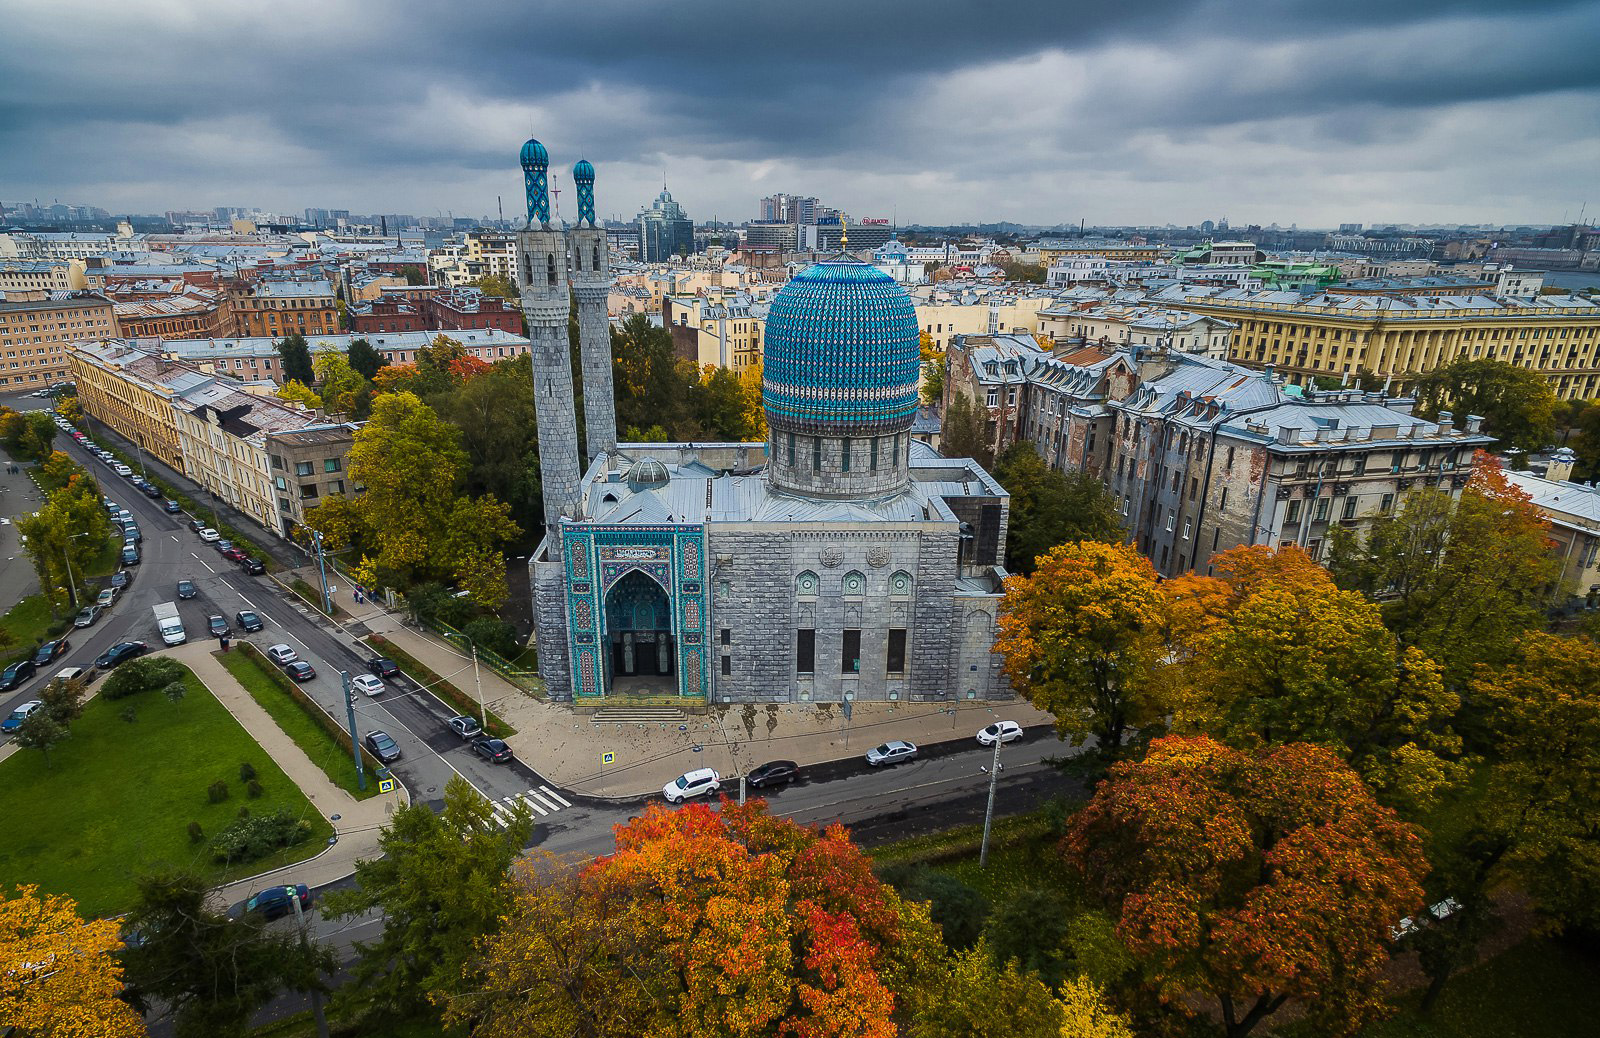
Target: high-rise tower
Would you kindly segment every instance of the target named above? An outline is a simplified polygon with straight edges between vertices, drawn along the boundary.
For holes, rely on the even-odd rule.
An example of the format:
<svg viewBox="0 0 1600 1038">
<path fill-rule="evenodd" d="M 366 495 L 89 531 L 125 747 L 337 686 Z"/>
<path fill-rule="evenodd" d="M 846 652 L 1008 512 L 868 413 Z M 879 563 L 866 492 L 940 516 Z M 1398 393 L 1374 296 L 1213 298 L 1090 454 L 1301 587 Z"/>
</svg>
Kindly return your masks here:
<svg viewBox="0 0 1600 1038">
<path fill-rule="evenodd" d="M 594 193 L 595 168 L 586 160 L 580 160 L 573 168 L 578 211 L 575 229 L 569 232 L 572 287 L 577 301 L 587 458 L 591 464 L 600 453 L 615 453 L 617 439 L 610 330 L 607 302 L 611 282 L 606 231 L 596 223 Z"/>
<path fill-rule="evenodd" d="M 525 175 L 528 223 L 518 234 L 520 296 L 531 342 L 530 351 L 538 428 L 538 445 L 546 523 L 553 533 L 558 530 L 561 517 L 577 517 L 581 478 L 568 328 L 570 309 L 566 236 L 549 224 L 548 153 L 540 142 L 531 138 L 523 146 L 520 159 Z"/>
</svg>

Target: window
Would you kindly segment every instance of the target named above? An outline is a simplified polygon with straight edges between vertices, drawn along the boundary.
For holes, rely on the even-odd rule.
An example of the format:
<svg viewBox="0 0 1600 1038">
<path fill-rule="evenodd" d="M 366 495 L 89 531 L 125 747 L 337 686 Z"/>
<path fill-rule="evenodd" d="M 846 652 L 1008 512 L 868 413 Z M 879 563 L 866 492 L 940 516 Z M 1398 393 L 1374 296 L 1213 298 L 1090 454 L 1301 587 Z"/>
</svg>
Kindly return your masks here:
<svg viewBox="0 0 1600 1038">
<path fill-rule="evenodd" d="M 345 485 L 343 480 L 335 480 L 328 483 L 328 493 L 341 495 L 344 493 Z"/>
<path fill-rule="evenodd" d="M 1165 526 L 1166 531 L 1169 532 L 1173 531 L 1175 522 L 1175 512 L 1169 510 L 1166 521 Z"/>
<path fill-rule="evenodd" d="M 852 452 L 851 439 L 847 437 L 841 439 L 841 456 L 842 472 L 849 472 L 851 469 L 851 456 Z"/>
<path fill-rule="evenodd" d="M 873 472 L 877 472 L 879 457 L 879 437 L 873 436 L 870 441 L 870 453 L 869 470 Z"/>
<path fill-rule="evenodd" d="M 312 475 L 312 464 L 309 462 L 297 462 L 295 466 L 296 475 L 302 477 L 308 476 Z"/>
<path fill-rule="evenodd" d="M 1226 455 L 1225 467 L 1229 469 L 1233 467 L 1235 447 L 1229 446 Z"/>
<path fill-rule="evenodd" d="M 722 654 L 720 671 L 723 676 L 727 676 L 731 675 L 731 656 Z"/>
<path fill-rule="evenodd" d="M 1297 500 L 1291 500 L 1288 504 L 1285 520 L 1285 522 L 1290 524 L 1297 523 L 1299 519 L 1301 507 L 1301 501 Z"/>
<path fill-rule="evenodd" d="M 1386 513 L 1392 510 L 1394 503 L 1394 494 L 1384 494 L 1381 499 L 1380 510 Z"/>
<path fill-rule="evenodd" d="M 907 631 L 903 629 L 890 629 L 888 633 L 886 664 L 886 671 L 891 674 L 901 674 L 905 673 L 906 639 Z"/>
<path fill-rule="evenodd" d="M 811 571 L 804 571 L 796 578 L 796 595 L 802 597 L 814 597 L 818 594 L 819 582 L 817 574 Z"/>
<path fill-rule="evenodd" d="M 864 595 L 865 582 L 864 575 L 858 571 L 850 571 L 844 575 L 842 583 L 842 591 L 845 596 L 858 597 Z"/>
<path fill-rule="evenodd" d="M 1228 501 L 1229 488 L 1223 486 L 1220 496 L 1219 508 L 1226 509 Z"/>
<path fill-rule="evenodd" d="M 1191 519 L 1186 518 L 1183 525 L 1183 539 L 1189 539 L 1191 534 Z"/>
<path fill-rule="evenodd" d="M 283 458 L 277 455 L 271 455 L 270 458 L 272 468 L 281 470 L 285 468 L 285 464 Z"/>
<path fill-rule="evenodd" d="M 324 460 L 324 473 L 332 473 L 341 471 L 341 461 L 338 457 L 330 458 Z"/>
<path fill-rule="evenodd" d="M 841 674 L 857 674 L 860 670 L 860 653 L 861 631 L 857 629 L 847 629 L 842 632 Z"/>
<path fill-rule="evenodd" d="M 1342 519 L 1349 520 L 1355 518 L 1358 504 L 1358 498 L 1354 496 L 1347 496 L 1344 502 L 1342 512 Z"/>
<path fill-rule="evenodd" d="M 986 405 L 991 408 L 998 406 L 998 389 L 991 389 L 987 391 L 986 401 Z"/>
<path fill-rule="evenodd" d="M 1366 469 L 1367 459 L 1363 456 L 1359 456 L 1354 461 L 1354 468 L 1353 475 L 1360 476 L 1364 475 Z"/>
<path fill-rule="evenodd" d="M 822 441 L 820 437 L 813 437 L 812 454 L 813 467 L 814 471 L 820 471 L 822 464 Z"/>
<path fill-rule="evenodd" d="M 796 435 L 790 432 L 787 436 L 787 463 L 792 468 L 796 463 Z"/>
<path fill-rule="evenodd" d="M 1318 498 L 1314 510 L 1314 521 L 1319 522 L 1325 521 L 1328 518 L 1330 498 Z"/>
<path fill-rule="evenodd" d="M 310 499 L 314 499 L 318 497 L 318 491 L 315 484 L 305 484 L 300 486 L 300 496 L 302 500 Z"/>
<path fill-rule="evenodd" d="M 723 646 L 729 646 L 731 643 L 731 629 L 727 628 L 722 628 L 720 631 L 720 644 Z"/>
</svg>

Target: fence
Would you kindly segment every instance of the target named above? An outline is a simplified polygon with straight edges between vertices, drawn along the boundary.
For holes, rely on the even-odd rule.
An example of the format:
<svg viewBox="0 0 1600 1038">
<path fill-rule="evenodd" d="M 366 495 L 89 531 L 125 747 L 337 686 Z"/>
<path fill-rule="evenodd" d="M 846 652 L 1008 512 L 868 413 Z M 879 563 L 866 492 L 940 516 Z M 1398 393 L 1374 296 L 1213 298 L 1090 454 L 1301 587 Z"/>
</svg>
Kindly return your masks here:
<svg viewBox="0 0 1600 1038">
<path fill-rule="evenodd" d="M 515 686 L 529 693 L 543 693 L 543 683 L 536 671 L 514 665 L 493 651 L 479 646 L 476 650 L 480 665 L 487 667 Z M 470 638 L 449 625 L 437 619 L 419 618 L 422 625 L 435 633 L 462 652 L 470 654 L 473 644 Z"/>
</svg>

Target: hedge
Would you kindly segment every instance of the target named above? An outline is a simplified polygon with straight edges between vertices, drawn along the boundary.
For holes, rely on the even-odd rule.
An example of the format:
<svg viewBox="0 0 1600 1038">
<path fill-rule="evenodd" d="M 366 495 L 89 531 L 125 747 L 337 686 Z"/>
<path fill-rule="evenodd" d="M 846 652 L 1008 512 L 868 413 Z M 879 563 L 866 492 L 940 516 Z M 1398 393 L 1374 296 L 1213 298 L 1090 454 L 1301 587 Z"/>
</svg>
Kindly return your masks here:
<svg viewBox="0 0 1600 1038">
<path fill-rule="evenodd" d="M 235 643 L 235 647 L 259 665 L 269 678 L 301 706 L 304 711 L 337 741 L 348 745 L 349 733 L 347 728 L 332 717 L 326 709 L 312 699 L 291 679 L 252 644 L 244 641 Z M 370 773 L 383 766 L 363 744 L 360 748 L 364 765 Z"/>
<path fill-rule="evenodd" d="M 452 684 L 380 634 L 372 634 L 365 639 L 379 655 L 393 659 L 416 680 L 425 685 L 433 692 L 465 715 L 477 717 L 483 712 L 477 700 L 464 694 Z M 516 733 L 516 729 L 490 711 L 486 731 L 491 736 L 504 739 Z"/>
</svg>

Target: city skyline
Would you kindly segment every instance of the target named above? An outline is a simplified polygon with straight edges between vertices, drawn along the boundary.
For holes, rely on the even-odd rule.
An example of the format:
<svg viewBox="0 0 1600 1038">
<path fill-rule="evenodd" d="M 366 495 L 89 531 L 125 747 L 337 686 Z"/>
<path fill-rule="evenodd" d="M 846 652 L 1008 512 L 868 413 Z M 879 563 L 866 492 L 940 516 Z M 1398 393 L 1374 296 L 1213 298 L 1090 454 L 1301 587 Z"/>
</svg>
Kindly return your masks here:
<svg viewBox="0 0 1600 1038">
<path fill-rule="evenodd" d="M 1331 227 L 1346 222 L 1553 224 L 1578 219 L 1600 158 L 1600 74 L 1586 54 L 1600 30 L 1600 8 L 1576 3 L 1356 5 L 1149 4 L 1129 12 L 1075 4 L 1012 8 L 999 28 L 974 8 L 940 3 L 904 9 L 815 6 L 797 27 L 794 14 L 746 5 L 699 4 L 671 18 L 642 18 L 626 3 L 525 9 L 479 3 L 443 22 L 428 10 L 292 3 L 267 12 L 176 3 L 153 9 L 88 3 L 85 35 L 45 6 L 0 0 L 12 45 L 1 59 L 9 118 L 0 123 L 0 182 L 7 197 L 74 200 L 124 213 L 246 203 L 293 214 L 309 205 L 389 212 L 487 214 L 520 189 L 499 158 L 530 132 L 547 142 L 561 181 L 580 156 L 596 163 L 599 215 L 627 220 L 659 192 L 663 170 L 675 198 L 699 220 L 752 218 L 761 195 L 800 190 L 844 207 L 852 217 L 896 217 L 900 223 L 1194 224 L 1226 214 L 1232 222 Z M 730 46 L 707 54 L 706 25 Z M 181 68 L 153 59 L 181 53 Z"/>
</svg>

